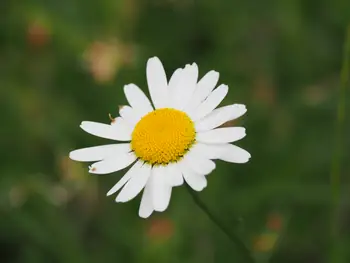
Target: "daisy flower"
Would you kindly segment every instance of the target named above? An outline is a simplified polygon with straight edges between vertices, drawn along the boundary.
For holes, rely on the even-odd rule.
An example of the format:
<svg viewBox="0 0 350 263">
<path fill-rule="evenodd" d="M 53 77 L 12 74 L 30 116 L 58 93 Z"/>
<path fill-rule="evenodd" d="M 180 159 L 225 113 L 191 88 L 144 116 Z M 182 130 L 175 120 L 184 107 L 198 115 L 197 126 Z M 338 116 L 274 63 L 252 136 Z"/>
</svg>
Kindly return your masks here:
<svg viewBox="0 0 350 263">
<path fill-rule="evenodd" d="M 121 190 L 116 198 L 116 202 L 126 202 L 134 198 L 143 190 L 139 212 L 139 216 L 145 218 L 149 217 L 153 211 L 163 211 L 168 207 L 173 187 L 182 185 L 185 181 L 194 191 L 202 191 L 207 185 L 206 176 L 216 168 L 213 160 L 218 159 L 228 162 L 237 163 L 246 163 L 251 155 L 245 150 L 229 143 L 245 138 L 245 127 L 232 127 L 218 128 L 224 123 L 242 116 L 246 111 L 245 105 L 235 104 L 217 108 L 228 93 L 228 85 L 221 85 L 214 89 L 219 79 L 219 72 L 211 71 L 198 81 L 198 68 L 196 64 L 188 65 L 175 71 L 168 82 L 162 63 L 156 56 L 148 60 L 146 72 L 149 91 L 153 104 L 139 87 L 134 84 L 125 85 L 124 90 L 129 106 L 122 107 L 119 112 L 120 116 L 112 120 L 111 124 L 83 121 L 80 126 L 87 133 L 104 138 L 124 142 L 75 150 L 69 154 L 71 159 L 84 162 L 95 162 L 89 168 L 89 172 L 95 174 L 109 174 L 131 166 L 124 176 L 109 190 L 107 197 Z"/>
</svg>

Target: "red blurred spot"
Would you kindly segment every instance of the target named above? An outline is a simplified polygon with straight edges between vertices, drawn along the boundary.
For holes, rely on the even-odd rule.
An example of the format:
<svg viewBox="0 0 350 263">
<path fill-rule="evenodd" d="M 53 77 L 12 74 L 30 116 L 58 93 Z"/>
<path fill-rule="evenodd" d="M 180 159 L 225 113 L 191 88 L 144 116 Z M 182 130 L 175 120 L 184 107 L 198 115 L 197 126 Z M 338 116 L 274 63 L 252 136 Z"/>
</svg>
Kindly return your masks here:
<svg viewBox="0 0 350 263">
<path fill-rule="evenodd" d="M 174 225 L 172 221 L 167 218 L 155 218 L 151 220 L 147 230 L 147 236 L 152 239 L 159 240 L 164 240 L 168 239 L 172 237 L 174 233 Z"/>
<path fill-rule="evenodd" d="M 46 27 L 43 23 L 36 21 L 29 23 L 27 30 L 27 40 L 30 46 L 37 48 L 39 48 L 43 47 L 49 43 L 51 37 L 51 33 L 47 26 Z"/>
<path fill-rule="evenodd" d="M 277 213 L 272 213 L 268 216 L 267 223 L 267 228 L 271 229 L 269 230 L 279 231 L 281 228 L 283 224 L 283 219 L 281 215 Z"/>
</svg>

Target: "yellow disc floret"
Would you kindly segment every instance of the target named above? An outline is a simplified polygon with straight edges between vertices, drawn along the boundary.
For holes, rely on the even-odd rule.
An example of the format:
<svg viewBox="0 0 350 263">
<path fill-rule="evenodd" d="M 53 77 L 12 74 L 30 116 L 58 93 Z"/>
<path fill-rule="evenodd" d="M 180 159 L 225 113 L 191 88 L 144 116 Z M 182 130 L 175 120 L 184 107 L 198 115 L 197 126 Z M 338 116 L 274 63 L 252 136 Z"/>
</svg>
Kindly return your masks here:
<svg viewBox="0 0 350 263">
<path fill-rule="evenodd" d="M 131 147 L 137 157 L 146 162 L 153 165 L 163 165 L 180 160 L 195 142 L 195 129 L 193 121 L 189 118 L 187 114 L 178 110 L 170 108 L 162 108 L 149 113 L 142 118 L 136 125 L 132 135 Z"/>
</svg>

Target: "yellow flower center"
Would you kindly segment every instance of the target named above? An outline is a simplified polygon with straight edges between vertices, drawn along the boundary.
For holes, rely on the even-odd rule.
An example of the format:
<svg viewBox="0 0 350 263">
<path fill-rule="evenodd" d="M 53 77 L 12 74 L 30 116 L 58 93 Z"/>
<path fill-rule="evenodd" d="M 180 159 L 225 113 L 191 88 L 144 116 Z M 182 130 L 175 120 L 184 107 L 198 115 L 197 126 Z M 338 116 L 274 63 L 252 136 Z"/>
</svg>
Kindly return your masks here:
<svg viewBox="0 0 350 263">
<path fill-rule="evenodd" d="M 195 129 L 193 121 L 189 118 L 187 114 L 178 110 L 170 108 L 162 108 L 151 112 L 144 116 L 137 124 L 132 134 L 131 147 L 137 157 L 144 161 L 153 165 L 163 165 L 180 160 L 184 155 L 188 151 L 195 141 Z"/>
</svg>

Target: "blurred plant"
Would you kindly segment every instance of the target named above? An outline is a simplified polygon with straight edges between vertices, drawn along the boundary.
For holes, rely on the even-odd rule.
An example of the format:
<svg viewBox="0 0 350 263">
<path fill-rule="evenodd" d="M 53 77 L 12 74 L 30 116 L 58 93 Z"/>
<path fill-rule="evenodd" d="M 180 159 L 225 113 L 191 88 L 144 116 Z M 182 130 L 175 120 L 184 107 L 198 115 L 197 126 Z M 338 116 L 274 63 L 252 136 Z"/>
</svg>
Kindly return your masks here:
<svg viewBox="0 0 350 263">
<path fill-rule="evenodd" d="M 23 186 L 19 185 L 15 185 L 10 189 L 9 194 L 9 202 L 12 207 L 19 207 L 23 205 L 27 199 L 27 192 L 25 188 Z"/>
<path fill-rule="evenodd" d="M 269 262 L 270 259 L 274 252 L 277 248 L 278 243 L 282 236 L 285 228 L 286 220 L 286 216 L 280 212 L 275 211 L 269 213 L 267 217 L 265 226 L 261 233 L 254 238 L 252 246 L 253 246 L 254 256 L 257 262 Z"/>
<path fill-rule="evenodd" d="M 58 185 L 53 185 L 51 189 L 50 188 L 50 193 L 48 196 L 51 202 L 52 203 L 57 206 L 60 206 L 66 204 L 69 199 L 69 193 L 67 189 L 61 185 L 57 184 Z"/>
<path fill-rule="evenodd" d="M 344 47 L 343 61 L 339 91 L 335 129 L 334 151 L 333 153 L 330 173 L 331 199 L 332 208 L 331 209 L 330 232 L 331 240 L 330 261 L 334 263 L 344 262 L 344 256 L 347 250 L 343 245 L 341 232 L 341 228 L 338 223 L 339 219 L 339 213 L 341 193 L 341 177 L 342 155 L 343 150 L 344 134 L 346 110 L 346 100 L 347 88 L 349 88 L 350 74 L 350 23 L 346 29 Z"/>
<path fill-rule="evenodd" d="M 98 186 L 97 182 L 87 175 L 86 171 L 81 164 L 76 162 L 71 162 L 68 156 L 64 156 L 59 155 L 60 180 L 59 184 L 53 186 L 50 190 L 54 196 L 51 197 L 53 204 L 63 204 L 69 201 L 73 201 L 79 208 L 81 214 L 87 215 L 93 213 L 98 206 Z"/>
<path fill-rule="evenodd" d="M 271 251 L 274 247 L 277 241 L 278 237 L 279 237 L 277 233 L 264 233 L 257 237 L 254 242 L 254 251 L 259 252 L 267 252 Z"/>
<path fill-rule="evenodd" d="M 59 159 L 59 163 L 61 179 L 63 182 L 73 186 L 78 189 L 84 188 L 87 182 L 88 181 L 86 176 L 85 171 L 81 165 L 79 163 L 71 162 L 68 156 L 61 156 Z"/>
<path fill-rule="evenodd" d="M 254 78 L 253 89 L 253 97 L 257 103 L 258 103 L 270 108 L 274 106 L 276 103 L 277 97 L 275 87 L 274 87 L 272 82 L 271 77 L 264 75 L 260 75 Z"/>
<path fill-rule="evenodd" d="M 243 259 L 244 257 L 244 262 L 248 262 L 254 263 L 255 261 L 254 257 L 252 256 L 251 252 L 246 245 L 236 233 L 231 229 L 226 226 L 218 216 L 213 214 L 211 211 L 199 197 L 187 184 L 186 186 L 188 191 L 191 196 L 192 196 L 193 200 L 199 208 L 203 209 L 202 210 L 214 224 L 216 224 L 218 228 L 220 228 L 223 233 L 232 241 L 240 252 L 240 253 Z"/>
<path fill-rule="evenodd" d="M 34 47 L 35 48 L 41 48 L 45 46 L 50 42 L 51 38 L 51 30 L 48 24 L 38 19 L 37 20 L 33 20 L 28 23 L 27 34 L 27 40 L 30 46 Z"/>
<path fill-rule="evenodd" d="M 133 48 L 129 45 L 123 44 L 117 40 L 110 40 L 108 41 L 96 41 L 91 44 L 86 50 L 83 55 L 83 58 L 87 65 L 88 69 L 94 78 L 96 82 L 101 83 L 105 83 L 111 81 L 117 73 L 122 66 L 129 64 L 133 61 Z"/>
<path fill-rule="evenodd" d="M 320 85 L 314 84 L 316 85 L 311 85 L 306 87 L 303 95 L 303 99 L 308 106 L 312 106 L 314 107 L 319 105 L 323 103 L 329 99 L 331 90 L 327 85 L 318 84 Z M 332 83 L 331 86 L 335 85 L 337 84 Z"/>
</svg>

